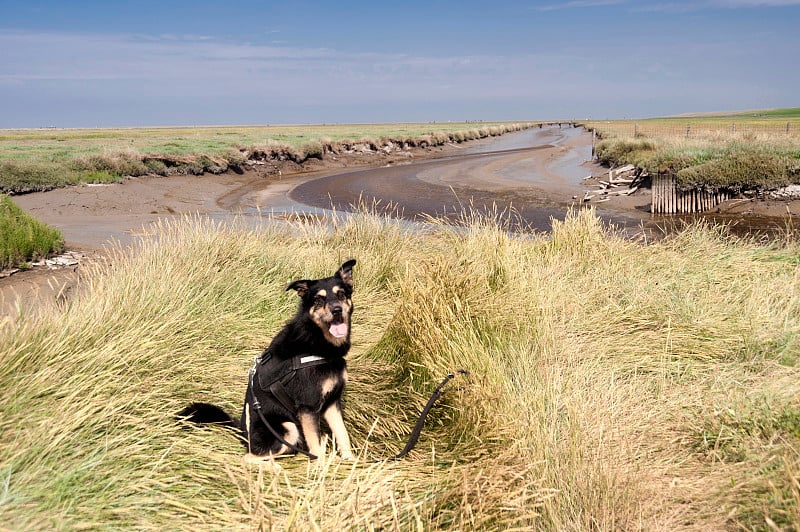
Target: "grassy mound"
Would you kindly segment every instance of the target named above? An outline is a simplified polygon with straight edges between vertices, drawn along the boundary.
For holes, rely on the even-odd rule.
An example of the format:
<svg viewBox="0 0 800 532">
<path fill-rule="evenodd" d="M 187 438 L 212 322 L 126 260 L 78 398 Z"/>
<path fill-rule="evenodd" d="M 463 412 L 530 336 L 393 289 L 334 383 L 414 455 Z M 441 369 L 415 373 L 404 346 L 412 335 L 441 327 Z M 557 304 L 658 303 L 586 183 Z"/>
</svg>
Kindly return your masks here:
<svg viewBox="0 0 800 532">
<path fill-rule="evenodd" d="M 63 238 L 59 231 L 31 217 L 11 201 L 7 196 L 0 194 L 0 269 L 18 265 L 31 259 L 41 257 L 59 250 L 63 245 Z"/>
<path fill-rule="evenodd" d="M 774 190 L 800 181 L 800 161 L 794 160 L 784 155 L 747 150 L 733 151 L 728 156 L 718 158 L 679 170 L 677 174 L 677 182 L 683 189 L 700 189 L 715 190 L 722 189 L 738 193 L 744 190 Z"/>
<path fill-rule="evenodd" d="M 0 528 L 230 529 L 234 528 L 323 529 L 707 529 L 800 526 L 800 290 L 797 266 L 800 249 L 792 243 L 768 247 L 733 240 L 716 230 L 696 226 L 661 242 L 643 245 L 620 239 L 588 211 L 555 223 L 552 238 L 510 236 L 496 220 L 472 216 L 461 229 L 435 225 L 427 232 L 410 232 L 381 217 L 365 214 L 323 225 L 270 226 L 260 231 L 191 219 L 163 226 L 131 256 L 117 255 L 67 306 L 43 311 L 36 322 L 23 317 L 5 322 L 0 351 Z M 283 291 L 288 280 L 325 275 L 347 258 L 357 258 L 354 337 L 345 418 L 359 457 L 353 464 L 329 456 L 317 463 L 288 457 L 277 474 L 242 464 L 239 444 L 225 431 L 178 426 L 171 415 L 194 399 L 216 403 L 238 414 L 251 361 L 295 309 L 295 297 Z M 398 451 L 434 384 L 455 367 L 472 371 L 471 381 L 458 383 L 434 410 L 417 449 L 404 462 L 375 462 Z"/>
</svg>

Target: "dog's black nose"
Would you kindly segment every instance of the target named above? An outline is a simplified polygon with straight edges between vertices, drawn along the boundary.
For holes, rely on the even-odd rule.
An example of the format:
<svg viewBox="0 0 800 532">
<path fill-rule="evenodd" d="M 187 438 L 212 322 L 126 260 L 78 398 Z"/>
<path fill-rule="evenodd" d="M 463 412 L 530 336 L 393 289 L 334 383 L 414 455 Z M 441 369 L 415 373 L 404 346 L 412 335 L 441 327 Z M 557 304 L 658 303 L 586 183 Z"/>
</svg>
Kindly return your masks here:
<svg viewBox="0 0 800 532">
<path fill-rule="evenodd" d="M 335 315 L 341 315 L 342 313 L 342 306 L 339 304 L 335 304 L 330 307 L 330 311 Z"/>
</svg>

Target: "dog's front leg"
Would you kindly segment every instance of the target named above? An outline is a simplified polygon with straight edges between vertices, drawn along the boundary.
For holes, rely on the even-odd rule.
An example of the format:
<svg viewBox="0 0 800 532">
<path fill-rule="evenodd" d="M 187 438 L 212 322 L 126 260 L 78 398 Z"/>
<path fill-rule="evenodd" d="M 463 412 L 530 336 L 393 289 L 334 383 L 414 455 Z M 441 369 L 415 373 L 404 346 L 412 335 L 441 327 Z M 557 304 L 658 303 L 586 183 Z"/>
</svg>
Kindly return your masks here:
<svg viewBox="0 0 800 532">
<path fill-rule="evenodd" d="M 338 401 L 333 403 L 324 411 L 323 416 L 326 422 L 330 428 L 334 438 L 335 443 L 343 459 L 350 460 L 354 460 L 350 444 L 350 440 L 343 419 L 341 408 Z"/>
<path fill-rule="evenodd" d="M 309 452 L 321 459 L 323 451 L 320 441 L 320 432 L 319 419 L 318 415 L 312 412 L 305 411 L 298 413 L 298 416 L 306 443 L 308 447 Z"/>
</svg>

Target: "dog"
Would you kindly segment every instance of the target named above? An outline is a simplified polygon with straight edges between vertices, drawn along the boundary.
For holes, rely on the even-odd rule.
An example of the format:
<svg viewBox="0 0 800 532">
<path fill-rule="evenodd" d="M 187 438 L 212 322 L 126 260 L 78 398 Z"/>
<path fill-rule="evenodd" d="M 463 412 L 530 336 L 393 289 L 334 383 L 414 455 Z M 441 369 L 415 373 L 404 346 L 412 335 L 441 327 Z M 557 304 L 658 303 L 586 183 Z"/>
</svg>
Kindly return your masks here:
<svg viewBox="0 0 800 532">
<path fill-rule="evenodd" d="M 214 423 L 238 428 L 248 451 L 245 459 L 255 461 L 298 452 L 317 458 L 323 454 L 320 424 L 322 418 L 330 429 L 336 446 L 343 459 L 354 460 L 350 439 L 343 420 L 342 396 L 347 380 L 346 357 L 351 345 L 351 319 L 354 308 L 352 300 L 353 286 L 353 268 L 357 261 L 352 259 L 343 263 L 332 276 L 314 280 L 302 279 L 291 282 L 285 290 L 295 290 L 300 299 L 297 313 L 281 329 L 251 368 L 241 417 L 237 421 L 217 406 L 204 403 L 193 403 L 178 414 L 178 418 L 199 423 Z"/>
</svg>

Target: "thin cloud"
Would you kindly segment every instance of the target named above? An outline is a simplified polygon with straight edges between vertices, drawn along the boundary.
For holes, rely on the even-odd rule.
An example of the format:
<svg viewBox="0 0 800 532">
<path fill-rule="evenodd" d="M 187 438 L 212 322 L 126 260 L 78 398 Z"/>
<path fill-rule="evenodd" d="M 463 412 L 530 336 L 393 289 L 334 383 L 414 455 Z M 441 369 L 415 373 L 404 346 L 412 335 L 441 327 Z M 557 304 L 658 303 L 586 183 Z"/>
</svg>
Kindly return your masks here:
<svg viewBox="0 0 800 532">
<path fill-rule="evenodd" d="M 539 11 L 552 11 L 569 9 L 603 7 L 625 4 L 627 0 L 573 0 L 571 1 L 547 5 L 536 8 Z"/>
<path fill-rule="evenodd" d="M 158 86 L 169 92 L 183 91 L 214 96 L 241 94 L 301 101 L 320 97 L 320 86 L 330 99 L 364 101 L 376 98 L 376 94 L 401 95 L 412 99 L 420 93 L 432 98 L 442 92 L 441 87 L 466 87 L 477 92 L 511 92 L 510 88 L 527 87 L 533 82 L 533 72 L 541 71 L 543 61 L 524 56 L 462 55 L 429 57 L 404 54 L 367 53 L 349 53 L 323 48 L 303 48 L 246 44 L 171 35 L 159 36 L 0 31 L 0 47 L 8 52 L 0 58 L 0 87 L 17 85 L 59 87 L 65 92 L 75 85 L 88 92 L 100 91 L 111 83 L 125 83 L 125 90 L 154 92 Z M 489 89 L 485 82 L 486 77 L 505 81 Z"/>
<path fill-rule="evenodd" d="M 694 12 L 712 9 L 747 9 L 770 8 L 800 6 L 800 0 L 707 0 L 702 2 L 669 2 L 638 5 L 632 10 L 640 12 L 660 12 L 679 13 Z"/>
<path fill-rule="evenodd" d="M 697 2 L 682 1 L 666 2 L 634 2 L 627 0 L 573 0 L 565 2 L 555 3 L 535 8 L 543 12 L 574 9 L 597 8 L 616 6 L 627 6 L 631 12 L 670 12 L 674 13 L 699 11 L 709 9 L 746 9 L 800 6 L 800 0 L 708 0 Z"/>
<path fill-rule="evenodd" d="M 495 53 L 353 52 L 337 49 L 246 43 L 204 36 L 18 31 L 0 30 L 0 99 L 19 103 L 0 116 L 0 127 L 34 127 L 41 124 L 80 125 L 374 121 L 398 121 L 510 116 L 638 115 L 673 114 L 686 107 L 701 108 L 707 105 L 751 109 L 765 102 L 792 101 L 800 74 L 783 69 L 791 60 L 793 38 L 782 48 L 772 44 L 786 36 L 731 36 L 730 40 L 699 36 L 691 42 L 671 39 L 667 32 L 631 47 L 628 39 L 600 40 L 588 46 L 571 36 L 544 49 L 522 47 Z M 581 0 L 570 3 L 574 8 L 618 4 L 630 11 L 633 2 Z M 781 84 L 774 84 L 774 65 L 780 65 Z"/>
<path fill-rule="evenodd" d="M 723 8 L 751 8 L 774 7 L 779 7 L 800 6 L 800 0 L 714 0 L 707 3 L 711 6 Z"/>
</svg>

